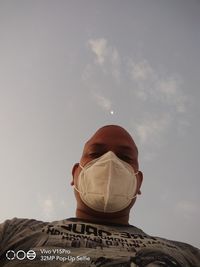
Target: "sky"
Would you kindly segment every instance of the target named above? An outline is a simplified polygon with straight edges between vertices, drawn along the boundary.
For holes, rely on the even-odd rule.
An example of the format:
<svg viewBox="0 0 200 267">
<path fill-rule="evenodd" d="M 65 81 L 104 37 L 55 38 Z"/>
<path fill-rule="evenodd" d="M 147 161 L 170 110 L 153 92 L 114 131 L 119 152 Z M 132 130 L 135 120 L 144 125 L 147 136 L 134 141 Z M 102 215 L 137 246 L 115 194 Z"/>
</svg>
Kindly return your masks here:
<svg viewBox="0 0 200 267">
<path fill-rule="evenodd" d="M 0 196 L 0 222 L 15 217 L 52 221 L 75 216 L 76 204 L 72 187 L 70 183 L 72 179 L 71 170 L 75 162 L 79 162 L 84 144 L 99 127 L 109 124 L 117 124 L 128 130 L 133 137 L 139 149 L 140 168 L 144 176 L 141 192 L 130 214 L 130 223 L 140 228 L 148 234 L 189 243 L 200 248 L 199 227 L 200 223 L 199 164 L 200 109 L 199 105 L 200 63 L 200 0 L 170 0 L 166 1 L 150 0 L 112 0 L 108 1 L 104 0 L 67 1 L 61 0 L 20 0 L 16 1 L 0 0 L 0 178 L 1 185 Z"/>
</svg>

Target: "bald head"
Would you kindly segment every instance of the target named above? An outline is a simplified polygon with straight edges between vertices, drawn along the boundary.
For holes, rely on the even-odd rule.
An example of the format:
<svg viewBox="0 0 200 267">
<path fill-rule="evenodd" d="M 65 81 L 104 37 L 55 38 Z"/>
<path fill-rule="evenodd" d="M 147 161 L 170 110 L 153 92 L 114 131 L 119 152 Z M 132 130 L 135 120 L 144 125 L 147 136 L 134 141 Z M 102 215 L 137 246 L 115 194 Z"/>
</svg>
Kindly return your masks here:
<svg viewBox="0 0 200 267">
<path fill-rule="evenodd" d="M 134 145 L 137 150 L 137 147 L 132 137 L 127 130 L 126 131 L 123 127 L 116 125 L 108 125 L 104 126 L 98 129 L 94 134 L 88 141 L 92 140 L 91 139 L 96 137 L 98 135 L 102 133 L 106 134 L 111 135 L 114 137 L 115 137 L 120 134 L 121 135 L 123 135 L 126 139 L 127 137 L 127 141 L 129 138 L 129 141 L 133 143 L 133 147 Z"/>
<path fill-rule="evenodd" d="M 138 165 L 138 150 L 136 145 L 133 139 L 129 133 L 122 127 L 117 125 L 106 125 L 97 130 L 93 136 L 87 141 L 84 147 L 83 154 L 81 160 L 81 164 L 85 165 L 87 163 L 95 158 L 97 158 L 109 151 L 113 152 L 121 159 L 127 162 L 131 165 L 138 170 L 139 166 Z"/>
</svg>

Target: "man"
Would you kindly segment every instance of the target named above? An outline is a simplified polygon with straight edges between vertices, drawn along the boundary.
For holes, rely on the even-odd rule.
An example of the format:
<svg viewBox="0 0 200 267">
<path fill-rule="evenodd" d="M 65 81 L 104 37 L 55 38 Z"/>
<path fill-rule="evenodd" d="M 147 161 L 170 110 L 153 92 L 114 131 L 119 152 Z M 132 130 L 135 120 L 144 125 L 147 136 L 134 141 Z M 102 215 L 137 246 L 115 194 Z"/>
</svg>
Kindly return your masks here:
<svg viewBox="0 0 200 267">
<path fill-rule="evenodd" d="M 99 129 L 85 145 L 80 162 L 75 164 L 72 170 L 73 179 L 71 183 L 74 188 L 75 196 L 77 201 L 76 218 L 66 219 L 50 223 L 33 220 L 23 219 L 15 219 L 6 221 L 0 227 L 0 239 L 1 245 L 0 249 L 1 265 L 6 267 L 17 266 L 88 266 L 93 267 L 98 266 L 133 267 L 154 267 L 158 266 L 183 267 L 196 267 L 200 266 L 200 253 L 198 249 L 187 244 L 183 243 L 150 236 L 139 229 L 129 224 L 129 213 L 136 200 L 137 194 L 141 194 L 140 189 L 142 183 L 143 177 L 142 173 L 139 169 L 138 158 L 138 150 L 132 138 L 128 132 L 120 126 L 114 125 L 108 125 Z"/>
</svg>

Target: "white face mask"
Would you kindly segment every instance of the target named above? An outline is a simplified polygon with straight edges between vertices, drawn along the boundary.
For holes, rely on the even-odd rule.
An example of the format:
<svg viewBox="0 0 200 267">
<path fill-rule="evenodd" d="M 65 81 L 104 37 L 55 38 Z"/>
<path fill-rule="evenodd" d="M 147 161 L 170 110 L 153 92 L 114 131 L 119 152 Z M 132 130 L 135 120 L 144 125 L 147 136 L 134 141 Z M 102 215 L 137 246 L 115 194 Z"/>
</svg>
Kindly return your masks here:
<svg viewBox="0 0 200 267">
<path fill-rule="evenodd" d="M 127 163 L 121 160 L 111 151 L 109 151 L 102 156 L 90 162 L 83 167 L 80 165 L 82 169 L 79 175 L 78 180 L 78 188 L 74 187 L 80 194 L 82 201 L 89 207 L 94 210 L 102 212 L 108 212 L 110 213 L 119 211 L 125 209 L 130 204 L 132 199 L 136 197 L 137 181 L 136 174 L 131 166 Z"/>
</svg>

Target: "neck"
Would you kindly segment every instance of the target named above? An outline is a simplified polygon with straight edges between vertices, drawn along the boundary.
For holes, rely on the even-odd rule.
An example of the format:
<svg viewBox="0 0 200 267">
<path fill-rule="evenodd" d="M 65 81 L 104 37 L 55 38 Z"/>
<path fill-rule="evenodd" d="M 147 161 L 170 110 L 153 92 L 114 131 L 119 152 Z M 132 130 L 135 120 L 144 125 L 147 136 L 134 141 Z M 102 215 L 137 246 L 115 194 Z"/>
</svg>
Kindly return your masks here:
<svg viewBox="0 0 200 267">
<path fill-rule="evenodd" d="M 87 220 L 91 222 L 100 223 L 112 223 L 128 225 L 129 218 L 129 214 L 121 214 L 121 212 L 115 213 L 116 214 L 106 213 L 94 212 L 90 213 L 83 210 L 77 208 L 76 213 L 76 217 L 78 218 Z"/>
</svg>

